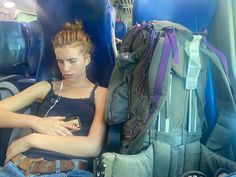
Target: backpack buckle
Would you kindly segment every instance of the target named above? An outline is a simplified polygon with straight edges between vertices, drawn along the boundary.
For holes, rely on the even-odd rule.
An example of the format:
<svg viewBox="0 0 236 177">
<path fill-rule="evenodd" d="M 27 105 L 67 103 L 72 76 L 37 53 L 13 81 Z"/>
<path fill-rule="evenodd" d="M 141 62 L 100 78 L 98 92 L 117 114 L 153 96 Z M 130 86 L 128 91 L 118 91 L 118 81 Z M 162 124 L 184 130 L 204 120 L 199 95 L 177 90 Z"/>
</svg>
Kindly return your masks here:
<svg viewBox="0 0 236 177">
<path fill-rule="evenodd" d="M 94 177 L 103 177 L 105 176 L 105 172 L 106 164 L 105 164 L 103 159 L 105 158 L 99 157 L 97 159 L 96 157 L 93 161 L 93 171 Z"/>
<path fill-rule="evenodd" d="M 149 114 L 153 114 L 155 112 L 156 108 L 156 104 L 155 103 L 151 103 L 149 110 Z"/>
</svg>

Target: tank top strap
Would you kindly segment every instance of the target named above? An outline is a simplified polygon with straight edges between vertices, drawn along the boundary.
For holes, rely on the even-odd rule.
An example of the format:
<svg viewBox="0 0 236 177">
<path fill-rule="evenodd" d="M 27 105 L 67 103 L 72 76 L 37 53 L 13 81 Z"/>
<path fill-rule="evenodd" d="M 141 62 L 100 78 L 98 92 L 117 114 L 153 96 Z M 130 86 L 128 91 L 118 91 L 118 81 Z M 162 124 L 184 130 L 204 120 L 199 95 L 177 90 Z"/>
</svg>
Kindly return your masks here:
<svg viewBox="0 0 236 177">
<path fill-rule="evenodd" d="M 53 82 L 48 80 L 46 80 L 50 85 L 51 88 L 50 89 L 48 93 L 48 94 L 52 94 L 53 92 Z"/>
<path fill-rule="evenodd" d="M 53 82 L 48 80 L 46 81 L 50 84 L 51 88 L 50 90 L 53 90 Z"/>
<path fill-rule="evenodd" d="M 90 100 L 92 100 L 94 102 L 95 95 L 95 91 L 99 84 L 96 82 L 90 94 L 90 98 L 89 96 Z"/>
</svg>

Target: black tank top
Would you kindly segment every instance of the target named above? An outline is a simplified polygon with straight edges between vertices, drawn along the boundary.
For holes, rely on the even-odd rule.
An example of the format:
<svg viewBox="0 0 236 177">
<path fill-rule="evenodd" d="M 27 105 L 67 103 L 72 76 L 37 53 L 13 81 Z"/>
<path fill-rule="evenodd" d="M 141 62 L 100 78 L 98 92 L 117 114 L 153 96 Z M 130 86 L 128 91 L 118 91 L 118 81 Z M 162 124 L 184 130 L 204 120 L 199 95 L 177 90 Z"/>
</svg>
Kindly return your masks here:
<svg viewBox="0 0 236 177">
<path fill-rule="evenodd" d="M 51 89 L 40 106 L 38 110 L 38 115 L 43 118 L 48 111 L 47 116 L 47 117 L 52 116 L 64 116 L 68 118 L 75 116 L 79 116 L 81 121 L 82 126 L 82 130 L 72 133 L 76 136 L 87 136 L 89 132 L 90 127 L 92 123 L 95 112 L 95 105 L 94 103 L 95 91 L 98 85 L 96 83 L 95 85 L 91 92 L 89 97 L 87 98 L 82 98 L 76 99 L 72 98 L 60 97 L 54 93 L 53 87 L 51 83 Z M 79 157 L 75 157 L 57 153 L 55 152 L 47 151 L 33 148 L 24 153 L 27 157 L 38 158 L 38 157 L 42 157 L 47 160 L 53 160 L 68 159 L 77 158 Z M 58 101 L 52 109 L 48 112 L 49 109 L 54 104 L 55 100 L 59 100 Z"/>
</svg>

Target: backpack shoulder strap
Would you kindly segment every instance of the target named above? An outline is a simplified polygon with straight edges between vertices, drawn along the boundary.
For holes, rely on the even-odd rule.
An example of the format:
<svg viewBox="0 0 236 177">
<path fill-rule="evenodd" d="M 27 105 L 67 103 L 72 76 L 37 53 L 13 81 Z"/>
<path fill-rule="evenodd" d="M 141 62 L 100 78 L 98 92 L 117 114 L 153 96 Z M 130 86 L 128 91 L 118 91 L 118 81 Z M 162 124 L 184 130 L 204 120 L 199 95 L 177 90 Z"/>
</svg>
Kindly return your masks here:
<svg viewBox="0 0 236 177">
<path fill-rule="evenodd" d="M 214 72 L 212 73 L 217 74 L 221 76 L 221 77 L 224 81 L 224 83 L 223 83 L 225 88 L 228 92 L 231 95 L 227 95 L 229 98 L 228 102 L 229 101 L 232 106 L 233 104 L 233 109 L 236 110 L 236 106 L 234 101 L 232 93 L 230 80 L 228 76 L 228 66 L 227 61 L 225 56 L 222 52 L 215 48 L 207 42 L 207 40 L 205 36 L 203 36 L 203 41 L 206 46 L 206 48 L 201 47 L 201 52 L 208 57 L 213 65 L 211 65 L 217 68 L 219 72 Z M 223 104 L 222 106 L 224 106 Z"/>
<path fill-rule="evenodd" d="M 168 61 L 172 58 L 170 55 L 172 50 L 173 57 L 174 63 L 178 63 L 179 61 L 179 57 L 177 45 L 177 38 L 174 29 L 164 28 L 165 33 L 163 47 L 161 58 L 158 70 L 156 76 L 153 95 L 151 99 L 151 104 L 149 110 L 149 112 L 145 120 L 146 122 L 146 127 L 142 129 L 142 130 L 138 135 L 131 143 L 129 149 L 128 148 L 129 153 L 131 153 L 139 151 L 139 148 L 142 147 L 141 145 L 143 142 L 144 135 L 149 127 L 151 126 L 151 122 L 155 119 L 151 119 L 156 111 L 158 111 L 157 107 L 160 106 L 160 105 L 162 101 L 161 97 L 163 96 L 163 92 L 162 91 L 165 79 L 167 74 L 168 69 L 171 65 L 172 61 Z"/>
<path fill-rule="evenodd" d="M 203 41 L 206 46 L 209 50 L 217 55 L 221 62 L 223 66 L 225 72 L 229 80 L 228 71 L 228 65 L 226 57 L 222 52 L 211 45 L 208 41 L 205 35 L 203 35 Z"/>
</svg>

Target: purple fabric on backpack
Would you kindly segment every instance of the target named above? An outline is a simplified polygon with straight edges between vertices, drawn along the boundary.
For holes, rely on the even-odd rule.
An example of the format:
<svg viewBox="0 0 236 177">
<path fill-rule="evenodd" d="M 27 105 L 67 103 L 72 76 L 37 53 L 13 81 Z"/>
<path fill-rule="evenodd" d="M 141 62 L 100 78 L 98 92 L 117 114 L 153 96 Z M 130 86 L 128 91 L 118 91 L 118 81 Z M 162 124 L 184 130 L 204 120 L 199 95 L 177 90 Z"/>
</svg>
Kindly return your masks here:
<svg viewBox="0 0 236 177">
<path fill-rule="evenodd" d="M 174 63 L 176 63 L 176 65 L 179 61 L 179 57 L 177 45 L 177 40 L 176 33 L 171 29 L 165 29 L 165 34 L 163 51 L 162 54 L 160 64 L 157 75 L 155 83 L 154 91 L 154 95 L 152 99 L 152 104 L 156 105 L 158 102 L 161 96 L 161 92 L 163 87 L 163 83 L 167 69 L 169 56 L 170 54 L 171 49 L 172 49 L 174 58 Z"/>
<path fill-rule="evenodd" d="M 226 74 L 229 79 L 228 72 L 228 66 L 226 57 L 222 52 L 215 48 L 207 41 L 206 36 L 203 35 L 203 41 L 209 50 L 215 53 L 219 58 L 224 68 Z"/>
</svg>

